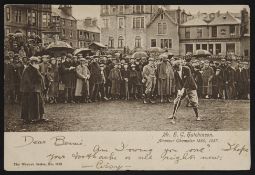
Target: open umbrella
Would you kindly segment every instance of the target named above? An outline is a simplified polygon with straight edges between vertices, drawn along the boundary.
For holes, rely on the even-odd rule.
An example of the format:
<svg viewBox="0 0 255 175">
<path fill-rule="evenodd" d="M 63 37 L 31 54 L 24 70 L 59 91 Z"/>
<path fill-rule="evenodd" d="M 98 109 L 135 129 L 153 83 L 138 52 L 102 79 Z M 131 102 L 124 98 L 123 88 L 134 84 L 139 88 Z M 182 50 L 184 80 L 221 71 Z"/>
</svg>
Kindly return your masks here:
<svg viewBox="0 0 255 175">
<path fill-rule="evenodd" d="M 61 41 L 56 41 L 52 43 L 48 45 L 49 46 L 45 49 L 48 51 L 66 51 L 64 50 L 69 51 L 73 51 L 73 49 L 68 43 Z"/>
<path fill-rule="evenodd" d="M 197 49 L 194 53 L 195 56 L 208 56 L 212 54 L 209 52 L 210 51 L 200 49 L 198 51 Z"/>
<path fill-rule="evenodd" d="M 187 51 L 186 56 L 191 56 L 192 54 L 192 52 L 188 52 Z"/>
<path fill-rule="evenodd" d="M 165 52 L 160 55 L 159 56 L 160 58 L 164 57 L 173 56 L 174 54 L 170 52 Z"/>
<path fill-rule="evenodd" d="M 156 52 L 161 53 L 165 51 L 161 48 L 159 47 L 158 47 L 154 47 L 147 50 L 150 52 Z"/>
<path fill-rule="evenodd" d="M 132 58 L 137 58 L 148 57 L 148 54 L 145 52 L 140 52 L 142 51 L 138 52 L 135 52 L 132 56 Z"/>
<path fill-rule="evenodd" d="M 91 53 L 91 49 L 85 48 L 78 48 L 80 49 L 76 49 L 73 53 L 74 55 L 81 54 L 90 54 Z"/>
</svg>

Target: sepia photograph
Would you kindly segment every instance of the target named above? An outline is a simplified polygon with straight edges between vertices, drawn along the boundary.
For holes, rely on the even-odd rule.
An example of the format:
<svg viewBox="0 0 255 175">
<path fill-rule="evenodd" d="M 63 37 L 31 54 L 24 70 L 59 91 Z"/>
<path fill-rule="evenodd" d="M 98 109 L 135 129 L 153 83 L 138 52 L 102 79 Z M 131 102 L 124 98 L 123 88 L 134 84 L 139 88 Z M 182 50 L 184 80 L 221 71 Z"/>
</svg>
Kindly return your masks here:
<svg viewBox="0 0 255 175">
<path fill-rule="evenodd" d="M 4 110 L 5 132 L 90 131 L 172 131 L 179 130 L 188 131 L 192 130 L 205 131 L 248 131 L 250 118 L 250 8 L 246 5 L 103 5 L 60 5 L 38 4 L 6 4 L 4 8 Z"/>
<path fill-rule="evenodd" d="M 189 5 L 179 4 L 157 5 L 149 4 L 115 5 L 39 4 L 4 4 L 4 12 L 4 128 L 4 167 L 6 171 L 75 170 L 119 171 L 130 170 L 251 170 L 250 119 L 250 69 L 251 53 L 250 48 L 251 18 L 250 5 Z"/>
</svg>

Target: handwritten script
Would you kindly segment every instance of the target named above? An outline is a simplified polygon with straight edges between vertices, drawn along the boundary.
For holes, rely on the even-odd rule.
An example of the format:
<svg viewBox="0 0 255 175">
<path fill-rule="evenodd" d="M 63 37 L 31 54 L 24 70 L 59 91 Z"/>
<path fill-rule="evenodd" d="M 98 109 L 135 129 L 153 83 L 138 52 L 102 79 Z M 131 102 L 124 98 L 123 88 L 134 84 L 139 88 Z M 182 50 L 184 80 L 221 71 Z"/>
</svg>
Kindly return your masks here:
<svg viewBox="0 0 255 175">
<path fill-rule="evenodd" d="M 138 136 L 131 135 L 127 138 L 123 137 L 109 138 L 96 136 L 92 136 L 79 134 L 70 135 L 60 134 L 51 134 L 44 137 L 40 135 L 30 134 L 21 135 L 12 143 L 10 148 L 17 154 L 21 153 L 25 155 L 22 159 L 16 158 L 10 163 L 12 167 L 22 169 L 22 168 L 29 169 L 61 169 L 75 166 L 76 169 L 97 170 L 116 170 L 139 169 L 138 166 L 142 169 L 148 165 L 147 169 L 154 169 L 155 162 L 159 165 L 166 167 L 183 166 L 183 167 L 201 162 L 209 162 L 216 165 L 228 161 L 236 160 L 246 160 L 249 155 L 249 142 L 245 142 L 237 139 L 229 140 L 223 138 L 215 134 L 215 132 L 182 132 L 178 131 L 172 132 L 158 132 L 151 137 L 142 135 Z M 29 158 L 26 158 L 26 156 L 33 156 Z"/>
</svg>

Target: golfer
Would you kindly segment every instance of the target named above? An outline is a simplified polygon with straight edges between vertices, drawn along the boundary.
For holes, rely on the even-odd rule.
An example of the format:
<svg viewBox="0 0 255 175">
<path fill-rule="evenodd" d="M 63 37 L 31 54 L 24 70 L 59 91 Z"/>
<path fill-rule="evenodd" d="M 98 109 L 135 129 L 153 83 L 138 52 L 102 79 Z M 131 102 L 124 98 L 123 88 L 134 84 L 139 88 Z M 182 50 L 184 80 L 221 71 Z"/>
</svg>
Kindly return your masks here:
<svg viewBox="0 0 255 175">
<path fill-rule="evenodd" d="M 176 115 L 177 111 L 181 104 L 181 100 L 187 95 L 195 113 L 196 118 L 197 122 L 201 120 L 198 114 L 198 101 L 197 90 L 197 86 L 192 76 L 190 68 L 186 66 L 182 66 L 182 60 L 179 58 L 176 59 L 174 63 L 174 74 L 176 86 L 177 94 L 176 100 L 175 98 L 174 103 L 174 107 L 172 115 L 169 117 L 167 118 L 171 119 L 171 123 L 175 124 Z"/>
</svg>

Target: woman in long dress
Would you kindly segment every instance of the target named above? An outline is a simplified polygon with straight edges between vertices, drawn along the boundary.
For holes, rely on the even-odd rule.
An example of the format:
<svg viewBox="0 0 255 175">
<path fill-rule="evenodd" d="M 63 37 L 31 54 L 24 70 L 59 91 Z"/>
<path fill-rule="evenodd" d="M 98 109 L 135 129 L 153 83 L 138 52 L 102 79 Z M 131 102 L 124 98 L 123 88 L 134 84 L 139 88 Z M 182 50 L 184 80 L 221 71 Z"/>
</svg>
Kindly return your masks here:
<svg viewBox="0 0 255 175">
<path fill-rule="evenodd" d="M 39 69 L 39 61 L 37 57 L 32 57 L 31 56 L 29 65 L 25 68 L 22 75 L 20 89 L 22 94 L 21 105 L 21 117 L 24 121 L 26 123 L 31 123 L 39 121 L 46 121 L 49 120 L 44 118 L 44 102 L 42 97 L 42 93 L 45 89 L 43 78 L 41 74 L 38 69 Z"/>
</svg>

